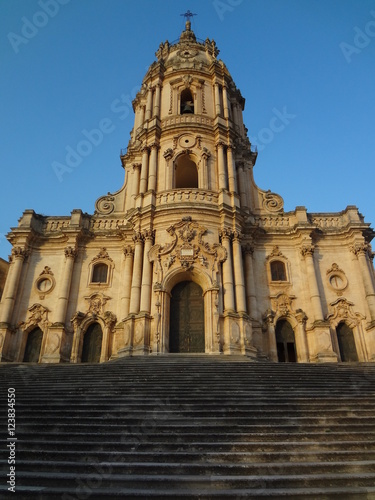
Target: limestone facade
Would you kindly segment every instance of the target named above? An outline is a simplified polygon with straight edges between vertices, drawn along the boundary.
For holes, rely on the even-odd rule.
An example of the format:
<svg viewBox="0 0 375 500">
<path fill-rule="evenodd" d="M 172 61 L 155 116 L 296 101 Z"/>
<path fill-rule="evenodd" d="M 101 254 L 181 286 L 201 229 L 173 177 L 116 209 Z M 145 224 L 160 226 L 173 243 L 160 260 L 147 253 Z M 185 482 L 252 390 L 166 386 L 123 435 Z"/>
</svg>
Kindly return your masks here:
<svg viewBox="0 0 375 500">
<path fill-rule="evenodd" d="M 173 342 L 178 352 L 203 352 L 209 354 L 242 355 L 261 360 L 309 362 L 375 361 L 375 279 L 370 242 L 374 234 L 356 207 L 350 205 L 340 213 L 308 213 L 303 206 L 285 213 L 281 196 L 261 189 L 254 183 L 253 170 L 258 155 L 249 142 L 242 117 L 245 101 L 222 61 L 217 59 L 218 51 L 214 40 L 197 41 L 188 21 L 178 42 L 161 44 L 133 103 L 135 120 L 127 150 L 120 153 L 126 181 L 120 190 L 97 199 L 93 216 L 74 209 L 69 217 L 42 216 L 28 209 L 7 237 L 13 246 L 0 312 L 0 361 L 55 363 L 103 362 L 123 356 L 169 353 Z M 194 318 L 198 305 L 189 310 L 189 299 L 197 290 L 201 290 L 203 321 Z M 178 285 L 187 287 L 181 290 L 181 301 L 173 302 Z M 191 281 L 201 288 L 188 289 Z"/>
</svg>

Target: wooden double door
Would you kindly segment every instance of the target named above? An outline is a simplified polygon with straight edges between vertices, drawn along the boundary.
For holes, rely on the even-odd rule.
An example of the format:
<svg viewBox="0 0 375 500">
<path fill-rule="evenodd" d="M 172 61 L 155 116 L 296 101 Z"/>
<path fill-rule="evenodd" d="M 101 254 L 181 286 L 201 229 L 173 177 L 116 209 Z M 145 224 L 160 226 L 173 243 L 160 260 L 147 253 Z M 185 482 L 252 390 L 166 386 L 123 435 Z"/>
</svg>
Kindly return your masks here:
<svg viewBox="0 0 375 500">
<path fill-rule="evenodd" d="M 204 317 L 204 305 L 203 292 L 200 286 L 191 281 L 187 281 L 180 283 L 173 288 L 170 306 L 170 320 L 169 351 L 172 353 L 205 353 Z"/>
</svg>

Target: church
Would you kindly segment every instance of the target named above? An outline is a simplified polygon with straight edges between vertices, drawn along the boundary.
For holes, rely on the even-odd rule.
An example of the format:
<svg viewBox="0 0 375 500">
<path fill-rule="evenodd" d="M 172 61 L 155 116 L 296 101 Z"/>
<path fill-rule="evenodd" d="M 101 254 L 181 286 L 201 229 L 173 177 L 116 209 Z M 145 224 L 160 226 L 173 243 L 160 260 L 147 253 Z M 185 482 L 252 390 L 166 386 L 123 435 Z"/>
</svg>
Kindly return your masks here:
<svg viewBox="0 0 375 500">
<path fill-rule="evenodd" d="M 348 206 L 339 213 L 309 213 L 303 205 L 290 212 L 284 212 L 282 196 L 255 185 L 253 173 L 257 158 L 256 148 L 250 143 L 243 120 L 245 100 L 224 63 L 218 57 L 219 51 L 214 40 L 198 41 L 188 19 L 178 41 L 161 43 L 133 102 L 135 119 L 128 146 L 120 155 L 125 180 L 121 188 L 98 199 L 92 216 L 76 209 L 68 216 L 44 216 L 27 209 L 7 236 L 12 246 L 9 268 L 0 306 L 0 361 L 34 363 L 101 363 L 127 356 L 164 355 L 171 353 L 240 356 L 256 361 L 312 363 L 375 362 L 375 277 L 370 243 L 375 233 L 355 206 Z"/>
</svg>

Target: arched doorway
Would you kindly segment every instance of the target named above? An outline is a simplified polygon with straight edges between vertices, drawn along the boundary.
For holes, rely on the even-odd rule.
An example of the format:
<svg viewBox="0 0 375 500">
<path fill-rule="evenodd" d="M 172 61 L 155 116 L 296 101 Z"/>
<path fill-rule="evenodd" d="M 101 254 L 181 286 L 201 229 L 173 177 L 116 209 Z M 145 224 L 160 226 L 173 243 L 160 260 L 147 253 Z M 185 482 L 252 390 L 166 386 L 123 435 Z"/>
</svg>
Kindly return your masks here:
<svg viewBox="0 0 375 500">
<path fill-rule="evenodd" d="M 42 341 L 43 337 L 43 331 L 38 327 L 31 331 L 28 335 L 25 351 L 24 355 L 23 362 L 38 363 L 40 355 Z"/>
<path fill-rule="evenodd" d="M 343 362 L 358 362 L 358 358 L 353 332 L 352 330 L 346 323 L 342 322 L 337 326 L 336 331 L 341 360 Z"/>
<path fill-rule="evenodd" d="M 276 336 L 278 359 L 279 362 L 297 362 L 296 356 L 295 341 L 294 332 L 292 327 L 288 321 L 284 320 L 279 320 L 276 325 Z"/>
<path fill-rule="evenodd" d="M 172 353 L 194 353 L 205 352 L 204 315 L 204 307 L 203 292 L 200 286 L 191 281 L 185 281 L 178 284 L 173 288 L 170 306 L 170 320 L 169 351 Z"/>
<path fill-rule="evenodd" d="M 103 333 L 101 327 L 98 323 L 92 323 L 88 328 L 84 336 L 81 360 L 82 363 L 98 363 L 100 360 L 102 344 Z"/>
</svg>

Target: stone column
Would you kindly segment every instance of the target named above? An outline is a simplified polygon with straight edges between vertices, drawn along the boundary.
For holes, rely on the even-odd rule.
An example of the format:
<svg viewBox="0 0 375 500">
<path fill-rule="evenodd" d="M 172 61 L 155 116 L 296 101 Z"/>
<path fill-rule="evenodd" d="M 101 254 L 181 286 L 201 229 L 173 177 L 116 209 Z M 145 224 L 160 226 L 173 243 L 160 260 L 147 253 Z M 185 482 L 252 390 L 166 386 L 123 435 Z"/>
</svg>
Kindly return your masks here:
<svg viewBox="0 0 375 500">
<path fill-rule="evenodd" d="M 134 260 L 132 280 L 131 293 L 130 299 L 129 314 L 138 314 L 140 305 L 141 284 L 142 272 L 143 250 L 143 237 L 140 233 L 136 233 L 133 238 L 135 245 Z"/>
<path fill-rule="evenodd" d="M 238 180 L 240 199 L 241 204 L 241 208 L 248 208 L 248 204 L 245 186 L 246 186 L 244 167 L 243 163 L 239 163 L 238 166 Z"/>
<path fill-rule="evenodd" d="M 274 323 L 274 313 L 271 311 L 269 309 L 264 317 L 267 327 L 268 338 L 269 348 L 269 356 L 271 361 L 275 361 L 276 362 L 278 361 L 277 348 L 276 337 Z"/>
<path fill-rule="evenodd" d="M 314 321 L 323 321 L 324 319 L 319 290 L 315 270 L 313 256 L 314 250 L 314 246 L 310 244 L 306 244 L 302 247 L 301 252 L 305 260 L 306 264 L 308 281 L 308 285 L 310 293 L 310 297 L 314 315 Z"/>
<path fill-rule="evenodd" d="M 214 84 L 215 103 L 216 116 L 220 116 L 221 114 L 221 108 L 220 95 L 220 91 L 219 84 L 217 83 Z"/>
<path fill-rule="evenodd" d="M 227 259 L 223 263 L 223 281 L 224 303 L 224 312 L 234 312 L 235 310 L 234 292 L 233 283 L 233 267 L 232 262 L 231 239 L 231 231 L 228 229 L 223 229 L 220 233 L 222 244 L 226 251 L 227 255 Z"/>
<path fill-rule="evenodd" d="M 131 195 L 132 199 L 132 206 L 135 207 L 135 200 L 139 193 L 140 178 L 141 168 L 141 164 L 133 164 L 133 172 L 132 187 L 132 191 Z"/>
<path fill-rule="evenodd" d="M 257 303 L 255 287 L 255 282 L 253 264 L 253 253 L 254 249 L 249 243 L 244 247 L 245 257 L 245 271 L 246 281 L 247 303 L 247 311 L 250 317 L 255 318 L 257 317 Z"/>
<path fill-rule="evenodd" d="M 148 184 L 148 180 L 149 158 L 149 152 L 150 150 L 147 146 L 142 149 L 142 157 L 141 176 L 139 189 L 139 193 L 142 194 L 146 193 Z"/>
<path fill-rule="evenodd" d="M 150 86 L 148 89 L 147 100 L 146 107 L 145 120 L 147 121 L 151 119 L 152 115 L 152 110 L 153 92 L 153 88 Z"/>
<path fill-rule="evenodd" d="M 23 263 L 28 253 L 26 249 L 27 248 L 17 247 L 12 248 L 11 263 L 9 269 L 7 279 L 2 301 L 1 323 L 9 323 L 11 322 L 13 310 L 17 294 Z"/>
<path fill-rule="evenodd" d="M 155 143 L 154 142 L 151 146 L 150 162 L 150 166 L 148 182 L 148 190 L 156 191 L 157 171 L 158 149 L 159 146 Z"/>
<path fill-rule="evenodd" d="M 149 251 L 153 244 L 154 235 L 154 231 L 150 230 L 146 230 L 144 234 L 144 238 L 145 242 L 143 260 L 143 266 L 142 279 L 141 292 L 140 311 L 143 312 L 150 313 L 151 307 L 152 276 L 152 264 L 149 259 Z"/>
<path fill-rule="evenodd" d="M 210 152 L 205 148 L 203 148 L 202 158 L 203 160 L 203 165 L 202 180 L 201 187 L 204 189 L 210 189 L 208 175 L 208 161 L 210 156 Z"/>
<path fill-rule="evenodd" d="M 218 178 L 219 190 L 227 189 L 227 179 L 225 166 L 224 147 L 224 143 L 220 141 L 217 145 L 217 151 L 218 173 Z"/>
<path fill-rule="evenodd" d="M 368 306 L 370 314 L 370 320 L 371 322 L 375 320 L 375 292 L 371 273 L 370 268 L 371 263 L 368 258 L 369 245 L 365 243 L 361 244 L 357 244 L 352 247 L 352 251 L 357 257 L 360 269 L 364 287 L 366 299 Z"/>
<path fill-rule="evenodd" d="M 113 328 L 116 323 L 116 316 L 110 312 L 106 312 L 105 315 L 105 327 L 103 331 L 102 349 L 101 352 L 100 361 L 101 363 L 107 361 L 109 357 L 109 351 L 110 339 Z"/>
<path fill-rule="evenodd" d="M 239 109 L 238 103 L 236 102 L 234 102 L 233 106 L 234 122 L 236 126 L 240 127 Z"/>
<path fill-rule="evenodd" d="M 241 244 L 240 240 L 241 236 L 239 232 L 235 231 L 233 234 L 233 249 L 234 271 L 235 284 L 236 298 L 236 307 L 238 313 L 246 313 L 246 299 L 245 282 L 243 265 Z"/>
<path fill-rule="evenodd" d="M 143 127 L 145 119 L 145 108 L 144 106 L 140 106 L 140 127 L 144 128 Z"/>
<path fill-rule="evenodd" d="M 229 187 L 229 191 L 232 193 L 237 193 L 237 188 L 236 171 L 234 157 L 233 151 L 233 147 L 231 144 L 227 149 L 227 155 L 228 173 Z"/>
<path fill-rule="evenodd" d="M 121 281 L 122 286 L 121 309 L 121 315 L 125 318 L 129 315 L 130 298 L 131 286 L 133 266 L 134 250 L 130 245 L 124 248 L 125 263 L 122 280 Z"/>
<path fill-rule="evenodd" d="M 295 339 L 298 362 L 305 363 L 309 362 L 309 358 L 307 341 L 306 334 L 306 325 L 307 317 L 303 311 L 296 312 L 296 318 L 298 322 L 298 328 L 297 335 L 295 335 Z"/>
<path fill-rule="evenodd" d="M 154 115 L 155 117 L 160 118 L 160 108 L 161 90 L 161 84 L 156 84 L 155 89 L 155 96 L 154 111 Z"/>
<path fill-rule="evenodd" d="M 229 103 L 228 96 L 227 87 L 225 84 L 223 87 L 223 100 L 224 114 L 224 118 L 229 119 Z"/>
<path fill-rule="evenodd" d="M 69 246 L 64 249 L 65 257 L 65 261 L 63 273 L 62 273 L 56 310 L 55 317 L 55 323 L 65 324 L 66 315 L 69 298 L 72 277 L 73 273 L 74 261 L 77 255 L 77 251 L 73 246 Z"/>
</svg>

